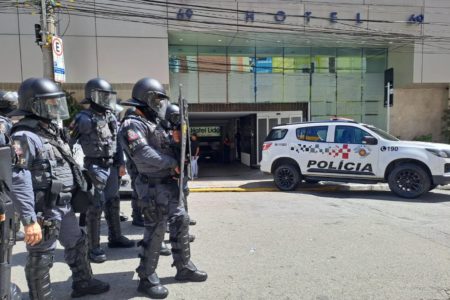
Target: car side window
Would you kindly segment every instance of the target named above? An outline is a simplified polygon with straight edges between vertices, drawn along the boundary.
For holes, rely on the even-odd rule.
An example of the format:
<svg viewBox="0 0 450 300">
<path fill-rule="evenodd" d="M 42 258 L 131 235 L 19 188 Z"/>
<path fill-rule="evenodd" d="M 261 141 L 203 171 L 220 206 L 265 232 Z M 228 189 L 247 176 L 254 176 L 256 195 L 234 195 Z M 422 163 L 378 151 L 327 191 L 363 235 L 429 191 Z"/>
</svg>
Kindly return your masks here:
<svg viewBox="0 0 450 300">
<path fill-rule="evenodd" d="M 351 126 L 336 126 L 335 133 L 334 142 L 336 143 L 351 144 L 363 144 L 363 140 L 365 136 L 372 136 L 372 135 L 365 131 L 359 128 Z"/>
<path fill-rule="evenodd" d="M 307 127 L 297 128 L 296 131 L 296 135 L 298 140 L 300 140 L 312 142 L 326 142 L 327 138 L 328 126 L 314 126 L 312 127 Z"/>
</svg>

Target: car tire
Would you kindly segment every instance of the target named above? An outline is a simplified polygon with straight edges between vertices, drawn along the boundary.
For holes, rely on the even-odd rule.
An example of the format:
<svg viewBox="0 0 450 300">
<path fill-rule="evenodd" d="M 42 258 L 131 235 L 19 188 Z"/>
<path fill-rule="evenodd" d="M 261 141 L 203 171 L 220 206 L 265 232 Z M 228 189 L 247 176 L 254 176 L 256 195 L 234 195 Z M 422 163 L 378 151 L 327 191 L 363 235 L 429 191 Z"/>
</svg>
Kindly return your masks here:
<svg viewBox="0 0 450 300">
<path fill-rule="evenodd" d="M 389 185 L 391 191 L 397 195 L 403 198 L 407 198 L 411 199 L 416 198 L 429 191 L 431 186 L 431 181 L 429 176 L 427 172 L 420 166 L 416 164 L 412 163 L 406 163 L 396 166 L 390 173 L 388 177 L 388 181 Z"/>
<path fill-rule="evenodd" d="M 300 173 L 298 169 L 294 165 L 290 164 L 287 164 L 277 167 L 274 173 L 274 181 L 277 188 L 283 191 L 291 191 L 295 189 L 299 183 L 301 179 Z"/>
<path fill-rule="evenodd" d="M 431 184 L 429 190 L 430 191 L 436 188 L 438 186 L 435 184 Z"/>
</svg>

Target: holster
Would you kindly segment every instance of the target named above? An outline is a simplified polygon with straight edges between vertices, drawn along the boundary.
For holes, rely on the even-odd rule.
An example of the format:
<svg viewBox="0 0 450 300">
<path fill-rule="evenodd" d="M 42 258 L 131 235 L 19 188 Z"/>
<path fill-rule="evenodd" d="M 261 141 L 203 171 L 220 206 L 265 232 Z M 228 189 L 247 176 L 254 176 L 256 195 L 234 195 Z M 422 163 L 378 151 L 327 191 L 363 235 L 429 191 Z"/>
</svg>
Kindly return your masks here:
<svg viewBox="0 0 450 300">
<path fill-rule="evenodd" d="M 38 223 L 39 223 L 42 229 L 42 237 L 44 241 L 51 240 L 49 239 L 55 238 L 57 239 L 59 235 L 60 227 L 60 221 L 54 220 L 52 220 L 38 219 Z"/>
</svg>

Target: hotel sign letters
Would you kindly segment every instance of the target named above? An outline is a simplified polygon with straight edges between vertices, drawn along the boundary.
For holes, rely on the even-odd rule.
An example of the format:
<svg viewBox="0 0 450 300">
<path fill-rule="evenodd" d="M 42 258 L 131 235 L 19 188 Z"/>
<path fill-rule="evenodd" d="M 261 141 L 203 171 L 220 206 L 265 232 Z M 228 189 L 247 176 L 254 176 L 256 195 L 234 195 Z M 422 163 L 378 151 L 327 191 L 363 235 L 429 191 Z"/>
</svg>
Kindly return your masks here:
<svg viewBox="0 0 450 300">
<path fill-rule="evenodd" d="M 331 23 L 337 23 L 340 21 L 349 21 L 353 20 L 355 23 L 360 24 L 366 21 L 371 21 L 369 20 L 363 20 L 360 12 L 356 13 L 354 18 L 350 19 L 346 18 L 340 19 L 338 15 L 338 12 L 334 11 L 330 12 L 328 17 L 320 17 L 314 16 L 312 11 L 307 11 L 300 17 L 304 18 L 305 23 L 308 24 L 310 23 L 311 19 L 327 19 Z M 179 20 L 185 20 L 189 21 L 194 14 L 194 10 L 190 8 L 180 8 L 177 13 L 176 18 Z M 288 14 L 282 10 L 278 10 L 273 14 L 273 18 L 274 22 L 282 24 L 288 19 Z M 414 24 L 424 24 L 424 14 L 411 14 L 406 21 L 407 23 Z M 255 22 L 256 18 L 256 13 L 253 11 L 244 11 L 243 14 L 245 22 Z"/>
</svg>

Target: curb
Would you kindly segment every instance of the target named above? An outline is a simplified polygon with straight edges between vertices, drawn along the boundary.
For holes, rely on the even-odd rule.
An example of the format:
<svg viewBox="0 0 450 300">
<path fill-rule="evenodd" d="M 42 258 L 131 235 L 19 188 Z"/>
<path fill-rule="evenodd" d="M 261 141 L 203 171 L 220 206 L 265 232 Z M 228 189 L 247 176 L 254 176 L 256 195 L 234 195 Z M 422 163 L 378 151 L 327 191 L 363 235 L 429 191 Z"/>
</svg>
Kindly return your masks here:
<svg viewBox="0 0 450 300">
<path fill-rule="evenodd" d="M 386 191 L 386 188 L 378 186 L 366 185 L 362 185 L 358 186 L 332 186 L 310 187 L 299 187 L 294 191 L 301 192 L 327 192 L 350 191 Z M 190 192 L 196 192 L 200 193 L 211 192 L 283 192 L 278 189 L 279 188 L 273 187 L 246 188 L 232 187 L 212 187 L 210 188 L 206 187 L 204 188 L 190 188 Z"/>
<path fill-rule="evenodd" d="M 271 192 L 278 191 L 278 189 L 276 188 L 268 188 L 270 187 L 264 188 L 249 188 L 229 187 L 217 187 L 213 188 L 190 188 L 189 191 L 192 192 L 201 192 L 199 193 L 206 192 Z"/>
</svg>

